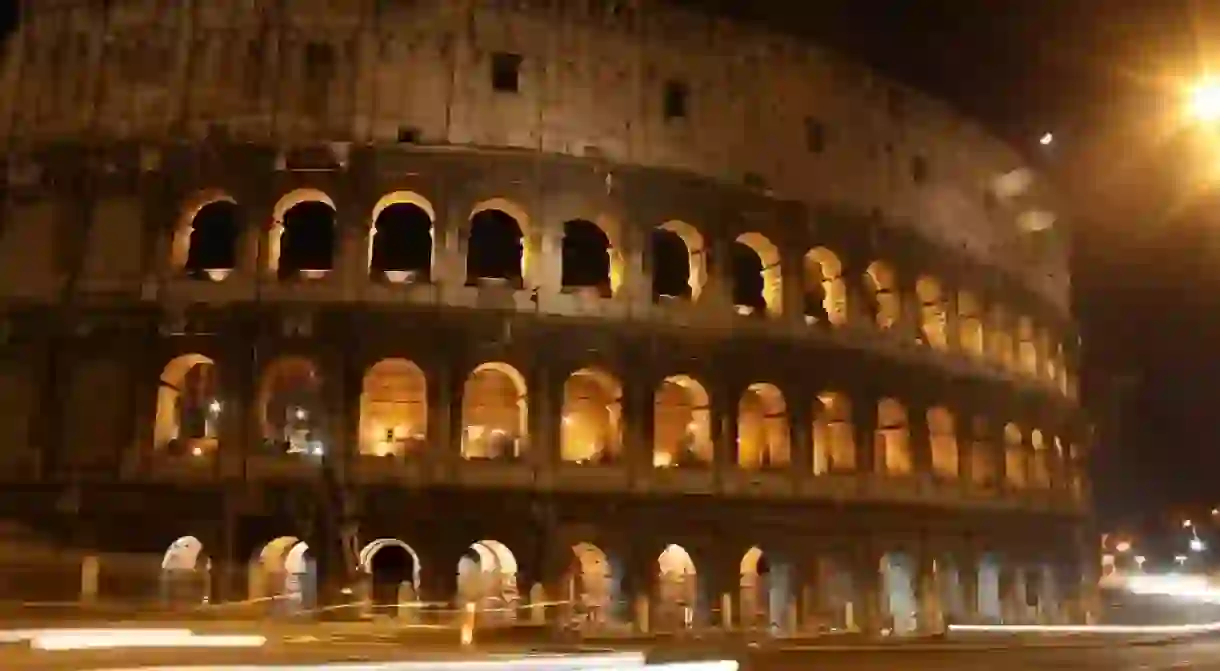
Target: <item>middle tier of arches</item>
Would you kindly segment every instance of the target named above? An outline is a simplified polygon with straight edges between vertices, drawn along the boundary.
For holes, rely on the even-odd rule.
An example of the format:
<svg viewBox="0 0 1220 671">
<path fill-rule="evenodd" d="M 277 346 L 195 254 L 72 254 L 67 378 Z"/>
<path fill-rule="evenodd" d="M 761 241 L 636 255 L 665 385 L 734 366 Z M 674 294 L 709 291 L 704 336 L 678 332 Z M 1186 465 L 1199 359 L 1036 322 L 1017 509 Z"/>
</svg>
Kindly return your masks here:
<svg viewBox="0 0 1220 671">
<path fill-rule="evenodd" d="M 472 462 L 528 462 L 538 449 L 550 449 L 560 463 L 593 467 L 623 465 L 634 452 L 636 463 L 659 470 L 705 469 L 726 464 L 748 472 L 802 472 L 813 476 L 874 472 L 897 477 L 924 475 L 943 482 L 959 482 L 981 491 L 1012 489 L 1060 489 L 1080 496 L 1084 474 L 1067 430 L 1056 436 L 1055 427 L 1024 428 L 1006 418 L 966 416 L 941 403 L 914 411 L 898 399 L 883 396 L 866 409 L 843 392 L 825 389 L 795 406 L 781 384 L 759 380 L 735 387 L 710 387 L 693 374 L 677 373 L 664 376 L 651 389 L 630 391 L 614 373 L 594 365 L 573 370 L 557 384 L 535 392 L 521 370 L 501 360 L 475 364 L 453 388 L 439 391 L 420 366 L 407 358 L 387 358 L 370 365 L 361 375 L 359 396 L 347 440 L 361 457 L 403 460 L 422 458 L 438 441 L 436 424 L 449 423 L 461 459 Z M 251 408 L 262 454 L 309 459 L 323 456 L 344 425 L 320 367 L 303 355 L 277 357 L 258 370 Z M 221 415 L 228 412 L 218 364 L 203 354 L 183 354 L 164 367 L 157 388 L 153 441 L 156 452 L 186 458 L 206 458 L 221 448 Z M 451 409 L 436 413 L 439 398 L 448 398 Z M 545 448 L 535 445 L 537 434 L 547 435 Z"/>
</svg>

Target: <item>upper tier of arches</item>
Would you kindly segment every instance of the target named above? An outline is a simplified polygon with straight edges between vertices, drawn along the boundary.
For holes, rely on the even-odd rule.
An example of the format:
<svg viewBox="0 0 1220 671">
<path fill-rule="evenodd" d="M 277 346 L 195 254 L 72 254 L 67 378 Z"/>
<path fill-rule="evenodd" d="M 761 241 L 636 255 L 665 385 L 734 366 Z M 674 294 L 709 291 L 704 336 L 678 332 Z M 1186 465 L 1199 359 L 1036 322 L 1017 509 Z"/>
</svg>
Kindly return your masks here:
<svg viewBox="0 0 1220 671">
<path fill-rule="evenodd" d="M 711 236 L 697 221 L 657 220 L 647 239 L 625 246 L 621 221 L 605 214 L 576 215 L 550 227 L 532 219 L 525 206 L 501 196 L 479 200 L 446 228 L 431 200 L 414 191 L 398 190 L 385 194 L 365 216 L 340 212 L 333 197 L 315 188 L 297 188 L 277 199 L 266 222 L 253 221 L 240 201 L 219 190 L 201 191 L 185 201 L 169 239 L 168 267 L 172 273 L 206 281 L 222 282 L 243 268 L 274 282 L 325 282 L 341 265 L 370 283 L 391 286 L 451 283 L 472 287 L 555 292 L 582 301 L 650 302 L 662 311 L 711 311 L 829 331 L 872 330 L 904 342 L 951 354 L 1050 385 L 1069 397 L 1075 395 L 1073 364 L 1060 335 L 1027 314 L 1021 314 L 998 299 L 987 300 L 977 287 L 955 286 L 929 269 L 904 268 L 882 257 L 884 251 L 853 259 L 813 236 L 805 249 L 783 249 L 763 228 L 747 228 L 727 239 Z M 446 278 L 440 269 L 447 254 L 452 269 Z"/>
<path fill-rule="evenodd" d="M 843 204 L 913 226 L 925 235 L 988 263 L 1004 266 L 1063 308 L 1068 304 L 1067 248 L 1039 234 L 1055 224 L 1053 198 L 1011 149 L 943 104 L 811 43 L 646 1 L 511 3 L 429 0 L 406 3 L 359 2 L 191 0 L 163 5 L 123 0 L 107 3 L 38 3 L 13 36 L 0 82 L 0 134 L 32 143 L 82 136 L 158 142 L 223 137 L 260 143 L 343 142 L 513 148 L 690 172 L 814 205 Z"/>
</svg>

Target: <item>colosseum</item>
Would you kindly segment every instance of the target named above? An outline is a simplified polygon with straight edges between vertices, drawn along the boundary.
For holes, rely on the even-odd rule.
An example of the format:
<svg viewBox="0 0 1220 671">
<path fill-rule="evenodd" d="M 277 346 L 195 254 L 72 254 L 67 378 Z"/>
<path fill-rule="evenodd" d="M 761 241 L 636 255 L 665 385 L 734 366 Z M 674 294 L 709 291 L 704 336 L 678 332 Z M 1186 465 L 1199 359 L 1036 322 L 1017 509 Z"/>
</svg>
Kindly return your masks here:
<svg viewBox="0 0 1220 671">
<path fill-rule="evenodd" d="M 222 603 L 290 596 L 287 607 L 309 609 L 326 600 L 322 584 L 343 570 L 327 534 L 342 527 L 372 606 L 412 599 L 483 606 L 505 618 L 535 618 L 542 603 L 583 607 L 595 622 L 657 632 L 695 626 L 802 632 L 850 629 L 912 633 L 954 621 L 1050 622 L 1084 620 L 1096 567 L 1086 466 L 1090 437 L 1076 391 L 1079 342 L 1069 300 L 1068 244 L 1060 197 L 1015 151 L 945 105 L 805 40 L 647 0 L 38 0 L 7 40 L 0 93 L 0 131 L 7 142 L 0 227 L 0 514 L 64 553 L 86 552 L 79 595 L 100 600 L 132 588 L 107 558 L 150 557 L 145 592 L 167 601 Z"/>
</svg>

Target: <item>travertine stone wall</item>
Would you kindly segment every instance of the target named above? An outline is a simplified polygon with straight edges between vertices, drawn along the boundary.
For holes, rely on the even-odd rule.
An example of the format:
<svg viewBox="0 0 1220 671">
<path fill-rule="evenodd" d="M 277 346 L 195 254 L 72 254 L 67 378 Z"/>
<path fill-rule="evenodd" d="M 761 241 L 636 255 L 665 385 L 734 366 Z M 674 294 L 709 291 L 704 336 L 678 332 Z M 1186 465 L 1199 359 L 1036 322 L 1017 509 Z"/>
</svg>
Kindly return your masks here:
<svg viewBox="0 0 1220 671">
<path fill-rule="evenodd" d="M 81 138 L 153 141 L 200 139 L 210 134 L 286 145 L 318 141 L 411 142 L 534 150 L 688 171 L 756 188 L 822 208 L 877 214 L 1023 277 L 1032 288 L 1066 309 L 1069 283 L 1065 237 L 1056 232 L 1022 232 L 1016 221 L 1031 212 L 1054 211 L 1053 199 L 1037 181 L 1021 195 L 991 197 L 998 179 L 1023 168 L 1015 153 L 945 106 L 814 45 L 662 6 L 653 0 L 500 2 L 471 0 L 114 0 L 108 12 L 80 0 L 39 1 L 28 6 L 27 19 L 6 45 L 0 92 L 0 132 L 13 147 Z M 517 92 L 496 92 L 490 77 L 498 53 L 521 56 Z M 684 118 L 665 118 L 666 90 L 672 83 L 686 91 Z"/>
</svg>

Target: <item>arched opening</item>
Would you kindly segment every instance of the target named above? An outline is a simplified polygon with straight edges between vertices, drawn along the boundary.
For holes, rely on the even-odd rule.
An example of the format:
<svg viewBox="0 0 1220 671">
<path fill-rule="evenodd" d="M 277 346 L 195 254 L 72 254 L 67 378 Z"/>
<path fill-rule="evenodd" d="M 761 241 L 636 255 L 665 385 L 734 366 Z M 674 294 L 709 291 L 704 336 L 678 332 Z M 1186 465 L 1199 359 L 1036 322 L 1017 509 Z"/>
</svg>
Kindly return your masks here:
<svg viewBox="0 0 1220 671">
<path fill-rule="evenodd" d="M 913 472 L 913 461 L 910 448 L 908 416 L 905 407 L 894 399 L 883 399 L 877 405 L 877 450 L 882 472 L 892 475 L 906 475 Z"/>
<path fill-rule="evenodd" d="M 1031 485 L 1037 488 L 1047 489 L 1051 488 L 1053 455 L 1041 431 L 1035 428 L 1030 435 L 1030 440 L 1032 451 Z"/>
<path fill-rule="evenodd" d="M 1006 369 L 1013 369 L 1015 360 L 1014 342 L 1008 311 L 1002 306 L 997 305 L 992 307 L 989 332 L 990 357 L 993 362 Z"/>
<path fill-rule="evenodd" d="M 971 475 L 974 486 L 985 491 L 992 491 L 998 489 L 1000 482 L 1000 461 L 997 448 L 993 441 L 991 429 L 986 419 L 977 416 L 972 422 Z"/>
<path fill-rule="evenodd" d="M 812 323 L 828 323 L 834 326 L 842 326 L 848 322 L 847 288 L 843 275 L 843 265 L 837 255 L 822 246 L 808 251 L 804 258 L 805 298 L 805 309 L 806 321 Z"/>
<path fill-rule="evenodd" d="M 187 354 L 174 358 L 163 368 L 158 387 L 154 431 L 154 448 L 172 456 L 193 456 L 200 457 L 213 454 L 217 448 L 222 404 L 218 397 L 219 385 L 215 363 L 209 358 L 199 354 Z"/>
<path fill-rule="evenodd" d="M 835 392 L 823 392 L 818 395 L 814 410 L 813 440 L 814 444 L 813 468 L 816 475 L 840 472 L 851 472 L 856 470 L 856 445 L 850 400 L 843 394 Z"/>
<path fill-rule="evenodd" d="M 297 454 L 321 457 L 325 451 L 324 428 L 325 410 L 322 400 L 322 381 L 314 364 L 307 359 L 299 357 L 283 357 L 273 361 L 264 369 L 259 388 L 257 407 L 261 426 L 264 449 L 273 454 Z"/>
<path fill-rule="evenodd" d="M 880 568 L 882 579 L 885 609 L 891 624 L 888 628 L 896 635 L 909 635 L 916 632 L 918 621 L 918 603 L 916 599 L 914 577 L 916 573 L 914 560 L 908 554 L 901 552 L 889 552 L 882 559 Z"/>
<path fill-rule="evenodd" d="M 810 250 L 805 255 L 804 269 L 805 283 L 805 323 L 827 323 L 832 326 L 843 326 L 848 321 L 847 306 L 847 284 L 843 278 L 843 263 L 837 255 L 822 246 Z"/>
<path fill-rule="evenodd" d="M 977 358 L 982 358 L 985 354 L 985 349 L 982 305 L 976 295 L 966 291 L 961 291 L 958 295 L 958 316 L 960 336 L 959 335 L 960 345 L 963 351 Z"/>
<path fill-rule="evenodd" d="M 772 384 L 756 383 L 749 386 L 742 395 L 738 407 L 738 466 L 748 470 L 787 468 L 791 460 L 791 438 L 784 397 L 781 391 Z"/>
<path fill-rule="evenodd" d="M 284 613 L 293 613 L 314 607 L 317 601 L 316 564 L 306 543 L 295 537 L 287 536 L 275 539 L 263 547 L 251 562 L 249 580 L 250 600 L 264 600 L 269 599 L 273 610 Z"/>
<path fill-rule="evenodd" d="M 837 632 L 857 630 L 859 615 L 857 611 L 860 604 L 857 598 L 855 580 L 849 561 L 832 556 L 822 555 L 815 560 L 814 575 L 815 594 L 813 599 L 808 600 L 814 611 L 809 614 L 819 632 Z"/>
<path fill-rule="evenodd" d="M 433 235 L 435 212 L 430 202 L 417 194 L 409 192 L 394 192 L 383 197 L 374 208 L 369 238 L 368 256 L 370 277 L 394 283 L 426 282 L 430 280 L 434 242 Z"/>
<path fill-rule="evenodd" d="M 789 567 L 784 563 L 773 561 L 772 557 L 757 547 L 753 547 L 743 555 L 740 567 L 740 591 L 739 595 L 741 626 L 746 629 L 762 630 L 777 634 L 785 618 L 791 591 Z"/>
<path fill-rule="evenodd" d="M 1028 468 L 1027 451 L 1025 447 L 1022 430 L 1012 423 L 1005 425 L 1003 434 L 1005 457 L 1005 482 L 1011 487 L 1020 489 L 1026 487 L 1028 483 Z"/>
<path fill-rule="evenodd" d="M 901 322 L 901 300 L 894 271 L 888 264 L 879 261 L 871 264 L 866 270 L 865 279 L 867 293 L 872 303 L 872 311 L 876 326 L 882 330 L 894 328 Z"/>
<path fill-rule="evenodd" d="M 1028 317 L 1021 316 L 1017 321 L 1017 342 L 1018 369 L 1022 372 L 1031 376 L 1038 376 L 1038 353 L 1034 338 L 1035 332 L 1033 321 Z"/>
<path fill-rule="evenodd" d="M 272 269 L 280 279 L 294 279 L 300 277 L 315 279 L 323 277 L 333 268 L 337 222 L 334 202 L 325 194 L 316 190 L 301 189 L 284 196 L 277 205 L 274 212 L 275 217 L 270 233 L 268 258 Z"/>
<path fill-rule="evenodd" d="M 921 332 L 926 344 L 936 349 L 943 350 L 948 349 L 947 305 L 939 281 L 931 277 L 924 276 L 918 279 L 916 285 L 916 294 L 920 302 L 920 324 Z"/>
<path fill-rule="evenodd" d="M 528 404 L 526 380 L 514 367 L 502 362 L 489 362 L 476 367 L 468 377 L 463 388 L 462 401 L 462 457 L 471 460 L 501 460 L 514 461 L 524 456 L 527 433 Z"/>
<path fill-rule="evenodd" d="M 396 615 L 401 604 L 409 604 L 417 600 L 420 569 L 419 556 L 411 546 L 399 539 L 381 538 L 368 543 L 359 553 L 359 567 L 371 580 L 370 599 L 377 613 Z"/>
<path fill-rule="evenodd" d="M 517 606 L 520 599 L 517 582 L 518 565 L 514 555 L 504 543 L 493 540 L 484 540 L 473 543 L 458 562 L 457 573 L 458 600 L 463 603 L 474 603 L 478 609 L 488 611 L 483 618 L 502 622 L 515 620 Z"/>
<path fill-rule="evenodd" d="M 978 614 L 984 621 L 995 622 L 1000 622 L 1003 616 L 1001 607 L 1000 588 L 1000 564 L 997 557 L 991 554 L 984 554 L 979 560 L 978 572 L 977 607 Z"/>
<path fill-rule="evenodd" d="M 425 374 L 415 363 L 404 359 L 385 359 L 370 367 L 364 375 L 360 400 L 360 454 L 384 457 L 402 457 L 420 453 L 426 445 L 428 406 Z"/>
<path fill-rule="evenodd" d="M 232 198 L 222 194 L 207 194 L 208 200 L 189 209 L 184 215 L 175 236 L 174 247 L 183 246 L 181 257 L 175 249 L 175 267 L 185 271 L 191 278 L 218 281 L 225 279 L 237 265 L 237 247 L 242 225 L 240 209 Z"/>
<path fill-rule="evenodd" d="M 605 624 L 611 621 L 621 599 L 621 573 L 613 566 L 609 557 L 603 550 L 594 544 L 582 542 L 572 547 L 573 561 L 569 574 L 567 600 L 576 605 L 577 609 L 586 615 L 588 621 L 594 624 Z"/>
<path fill-rule="evenodd" d="M 693 225 L 679 221 L 670 221 L 653 230 L 651 242 L 653 296 L 655 300 L 682 298 L 697 301 L 706 282 L 706 256 L 703 236 Z"/>
<path fill-rule="evenodd" d="M 733 296 L 734 304 L 740 314 L 764 314 L 773 316 L 782 314 L 782 274 L 779 251 L 771 241 L 759 233 L 750 232 L 738 236 L 732 248 Z"/>
<path fill-rule="evenodd" d="M 523 209 L 511 202 L 501 199 L 494 199 L 480 204 L 473 209 L 469 222 L 469 233 L 467 243 L 467 285 L 497 284 L 520 288 L 524 287 L 529 261 L 527 241 L 528 237 L 529 222 Z"/>
<path fill-rule="evenodd" d="M 204 551 L 203 543 L 193 536 L 185 536 L 173 542 L 164 554 L 161 566 L 161 590 L 163 603 L 171 607 L 193 607 L 207 603 L 211 595 L 211 560 Z"/>
<path fill-rule="evenodd" d="M 958 444 L 956 435 L 955 418 L 948 410 L 942 407 L 935 407 L 928 410 L 926 416 L 929 434 L 932 468 L 933 475 L 939 479 L 950 480 L 956 480 L 960 474 Z"/>
<path fill-rule="evenodd" d="M 585 220 L 575 220 L 564 223 L 561 256 L 561 284 L 564 292 L 577 293 L 587 292 L 605 298 L 611 297 L 616 287 L 613 281 L 613 247 L 608 233 L 595 223 Z"/>
<path fill-rule="evenodd" d="M 658 629 L 665 630 L 686 629 L 693 621 L 694 615 L 701 609 L 698 579 L 695 565 L 690 555 L 682 546 L 670 543 L 658 557 L 657 611 Z"/>
<path fill-rule="evenodd" d="M 699 382 L 686 375 L 670 376 L 662 381 L 657 390 L 654 401 L 654 440 L 653 463 L 657 468 L 680 467 L 702 467 L 712 464 L 710 401 L 707 391 Z"/>
<path fill-rule="evenodd" d="M 622 448 L 622 409 L 621 405 L 622 391 L 621 385 L 616 378 L 599 369 L 586 368 L 575 372 L 565 380 L 560 442 L 561 460 L 570 463 L 601 465 L 615 463 L 620 459 Z"/>
</svg>

